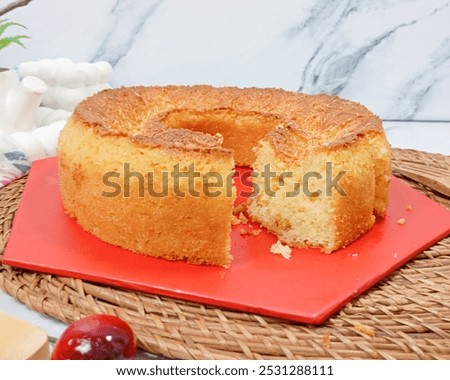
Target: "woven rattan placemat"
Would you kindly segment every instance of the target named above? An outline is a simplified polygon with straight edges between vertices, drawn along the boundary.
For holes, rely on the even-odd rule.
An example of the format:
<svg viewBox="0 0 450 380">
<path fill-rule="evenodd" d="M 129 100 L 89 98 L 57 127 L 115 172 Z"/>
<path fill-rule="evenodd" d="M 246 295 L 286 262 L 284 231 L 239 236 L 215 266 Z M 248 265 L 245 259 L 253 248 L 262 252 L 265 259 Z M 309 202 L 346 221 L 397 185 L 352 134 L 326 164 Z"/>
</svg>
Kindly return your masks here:
<svg viewBox="0 0 450 380">
<path fill-rule="evenodd" d="M 32 272 L 0 265 L 0 288 L 30 308 L 68 323 L 86 315 L 96 313 L 106 313 L 115 314 L 130 323 L 136 333 L 140 347 L 150 352 L 163 355 L 169 358 L 190 359 L 422 359 L 450 359 L 450 236 L 419 255 L 412 261 L 386 278 L 367 292 L 349 303 L 337 314 L 321 326 L 313 326 L 245 313 L 229 311 L 194 303 L 106 286 L 77 279 Z M 5 247 L 26 177 L 0 190 L 0 253 Z M 418 163 L 436 173 L 450 169 L 450 157 L 409 150 L 394 149 L 393 154 L 394 174 L 400 176 L 398 169 L 411 163 Z M 409 181 L 412 186 L 450 209 L 450 198 L 442 196 L 421 184 Z"/>
</svg>

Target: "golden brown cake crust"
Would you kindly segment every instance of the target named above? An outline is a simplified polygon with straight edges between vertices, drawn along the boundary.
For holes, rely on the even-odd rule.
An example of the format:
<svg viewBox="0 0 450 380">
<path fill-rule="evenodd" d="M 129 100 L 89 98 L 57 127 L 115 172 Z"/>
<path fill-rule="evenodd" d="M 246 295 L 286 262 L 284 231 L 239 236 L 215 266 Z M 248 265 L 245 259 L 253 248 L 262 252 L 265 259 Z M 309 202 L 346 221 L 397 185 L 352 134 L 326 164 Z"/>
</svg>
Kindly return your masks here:
<svg viewBox="0 0 450 380">
<path fill-rule="evenodd" d="M 238 113 L 249 112 L 277 119 L 277 128 L 269 134 L 269 139 L 277 152 L 286 156 L 298 157 L 302 150 L 327 150 L 346 145 L 369 133 L 384 134 L 381 120 L 366 108 L 360 104 L 329 95 L 307 95 L 275 89 L 225 87 L 219 88 L 203 85 L 191 86 L 139 87 L 129 87 L 103 91 L 80 103 L 73 115 L 75 121 L 94 128 L 95 132 L 104 135 L 128 136 L 139 143 L 151 146 L 163 146 L 191 150 L 200 149 L 222 150 L 220 138 L 205 134 L 195 135 L 192 131 L 166 128 L 163 115 L 178 110 L 194 110 L 200 112 L 216 109 L 227 109 Z"/>
</svg>

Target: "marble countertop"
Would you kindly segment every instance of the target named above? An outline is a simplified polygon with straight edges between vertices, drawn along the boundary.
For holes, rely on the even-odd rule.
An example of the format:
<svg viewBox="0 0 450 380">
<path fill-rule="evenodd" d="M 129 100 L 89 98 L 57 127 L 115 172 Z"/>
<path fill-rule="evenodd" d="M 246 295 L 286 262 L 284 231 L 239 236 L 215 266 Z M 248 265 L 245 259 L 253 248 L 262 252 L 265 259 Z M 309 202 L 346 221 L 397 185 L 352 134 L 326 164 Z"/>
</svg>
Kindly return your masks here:
<svg viewBox="0 0 450 380">
<path fill-rule="evenodd" d="M 280 3 L 275 0 L 193 0 L 180 2 L 175 0 L 134 0 L 130 3 L 111 0 L 68 0 L 61 2 L 38 0 L 8 14 L 8 18 L 27 26 L 31 40 L 26 41 L 26 49 L 16 46 L 8 47 L 8 54 L 0 55 L 0 66 L 17 67 L 20 63 L 45 58 L 67 57 L 76 62 L 108 61 L 114 68 L 113 86 L 142 85 L 197 84 L 273 87 L 302 92 L 335 94 L 361 103 L 386 120 L 450 121 L 450 27 L 450 3 L 446 0 L 387 0 L 372 2 L 361 0 L 330 1 L 326 0 L 287 0 Z"/>
<path fill-rule="evenodd" d="M 450 122 L 435 121 L 433 122 L 409 121 L 384 121 L 383 124 L 389 141 L 392 147 L 407 149 L 414 149 L 432 153 L 438 153 L 450 155 Z"/>
</svg>

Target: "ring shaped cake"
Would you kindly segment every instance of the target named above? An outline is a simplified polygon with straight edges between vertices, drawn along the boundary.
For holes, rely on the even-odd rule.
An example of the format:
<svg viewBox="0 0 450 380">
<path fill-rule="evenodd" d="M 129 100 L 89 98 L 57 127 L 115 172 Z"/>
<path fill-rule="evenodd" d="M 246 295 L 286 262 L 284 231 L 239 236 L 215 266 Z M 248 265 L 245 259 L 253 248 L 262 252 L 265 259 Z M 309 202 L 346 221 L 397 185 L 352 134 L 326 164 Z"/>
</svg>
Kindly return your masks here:
<svg viewBox="0 0 450 380">
<path fill-rule="evenodd" d="M 251 166 L 254 192 L 250 198 L 247 210 L 251 219 L 276 234 L 280 241 L 296 247 L 318 247 L 327 253 L 349 244 L 372 227 L 376 216 L 384 216 L 387 206 L 390 175 L 390 148 L 384 133 L 381 120 L 362 105 L 330 95 L 308 95 L 275 89 L 237 88 L 218 88 L 207 86 L 168 86 L 164 87 L 136 87 L 105 90 L 80 103 L 61 133 L 58 148 L 58 159 L 62 198 L 66 212 L 86 230 L 104 241 L 140 253 L 171 260 L 185 260 L 191 263 L 230 266 L 230 237 L 233 203 L 236 196 L 232 181 L 234 165 Z"/>
</svg>

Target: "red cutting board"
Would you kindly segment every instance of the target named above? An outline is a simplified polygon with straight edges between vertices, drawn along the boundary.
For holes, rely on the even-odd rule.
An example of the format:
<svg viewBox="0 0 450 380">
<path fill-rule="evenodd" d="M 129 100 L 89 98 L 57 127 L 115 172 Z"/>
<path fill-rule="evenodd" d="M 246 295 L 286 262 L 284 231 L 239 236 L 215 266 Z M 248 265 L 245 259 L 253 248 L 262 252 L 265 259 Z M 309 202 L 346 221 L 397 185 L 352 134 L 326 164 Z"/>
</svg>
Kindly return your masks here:
<svg viewBox="0 0 450 380">
<path fill-rule="evenodd" d="M 388 215 L 382 220 L 378 221 L 372 230 L 351 245 L 327 256 L 316 249 L 294 249 L 290 260 L 269 253 L 270 247 L 278 238 L 264 230 L 259 236 L 240 235 L 239 230 L 248 226 L 232 226 L 232 252 L 234 259 L 230 268 L 191 265 L 183 262 L 173 262 L 147 257 L 105 243 L 81 229 L 76 222 L 64 213 L 60 197 L 56 158 L 37 161 L 33 165 L 14 222 L 3 260 L 4 264 L 60 275 L 75 277 L 90 281 L 208 304 L 220 307 L 278 317 L 305 323 L 320 324 L 336 312 L 350 300 L 362 293 L 423 250 L 450 233 L 450 212 L 398 179 L 392 178 Z M 401 217 L 407 221 L 402 225 L 396 223 Z M 407 210 L 409 204 L 413 209 Z"/>
</svg>

